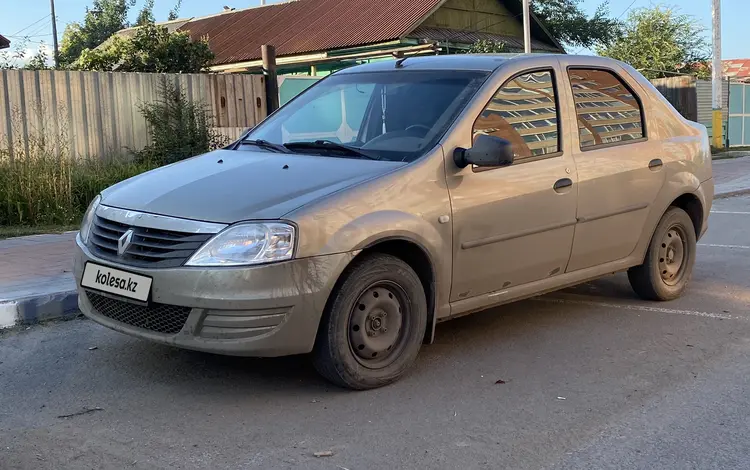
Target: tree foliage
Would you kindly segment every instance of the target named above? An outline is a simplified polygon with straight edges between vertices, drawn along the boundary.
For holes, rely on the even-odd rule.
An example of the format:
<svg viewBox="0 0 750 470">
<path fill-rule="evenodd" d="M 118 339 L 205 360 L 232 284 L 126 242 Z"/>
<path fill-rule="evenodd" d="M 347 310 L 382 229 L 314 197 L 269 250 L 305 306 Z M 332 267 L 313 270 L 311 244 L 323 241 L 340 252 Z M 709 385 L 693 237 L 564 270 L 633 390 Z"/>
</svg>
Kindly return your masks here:
<svg viewBox="0 0 750 470">
<path fill-rule="evenodd" d="M 127 19 L 128 11 L 134 4 L 135 0 L 94 0 L 92 8 L 86 11 L 83 22 L 72 22 L 66 27 L 62 38 L 59 55 L 60 65 L 64 67 L 74 63 L 85 49 L 92 49 L 98 46 L 117 32 L 129 26 Z"/>
<path fill-rule="evenodd" d="M 155 18 L 153 14 L 154 0 L 146 0 L 146 1 L 142 9 L 140 10 L 135 23 L 136 26 L 143 26 L 147 24 L 155 22 Z"/>
<path fill-rule="evenodd" d="M 38 50 L 28 61 L 24 67 L 24 69 L 31 70 L 49 70 L 51 67 L 48 65 L 49 57 L 43 44 Z"/>
<path fill-rule="evenodd" d="M 502 42 L 496 41 L 489 39 L 483 39 L 479 40 L 472 44 L 467 52 L 476 54 L 489 53 L 500 53 L 505 52 L 505 46 Z"/>
<path fill-rule="evenodd" d="M 189 34 L 185 32 L 168 32 L 167 28 L 149 23 L 138 28 L 133 38 L 114 36 L 99 48 L 84 50 L 78 60 L 73 64 L 73 68 L 81 70 L 100 71 L 114 70 L 128 72 L 183 73 L 196 73 L 204 70 L 214 56 L 210 49 L 206 40 L 191 41 Z"/>
<path fill-rule="evenodd" d="M 657 7 L 639 9 L 630 13 L 622 32 L 609 46 L 597 48 L 598 54 L 626 62 L 643 73 L 648 79 L 666 77 L 678 74 L 695 74 L 703 77 L 709 74 L 709 68 L 704 65 L 710 58 L 709 45 L 704 35 L 704 29 L 692 16 L 679 13 L 670 7 L 656 6 Z"/>
<path fill-rule="evenodd" d="M 609 7 L 608 2 L 603 3 L 598 7 L 593 15 L 589 17 L 580 7 L 582 0 L 531 0 L 531 8 L 542 24 L 550 31 L 551 35 L 563 44 L 588 48 L 595 46 L 608 44 L 618 36 L 620 29 L 620 22 L 616 19 L 609 17 Z"/>
<path fill-rule="evenodd" d="M 51 68 L 48 64 L 49 60 L 49 56 L 47 52 L 47 46 L 42 42 L 36 53 L 29 58 L 28 49 L 29 40 L 25 39 L 15 44 L 13 49 L 0 52 L 0 70 L 7 69 L 47 70 Z"/>
</svg>

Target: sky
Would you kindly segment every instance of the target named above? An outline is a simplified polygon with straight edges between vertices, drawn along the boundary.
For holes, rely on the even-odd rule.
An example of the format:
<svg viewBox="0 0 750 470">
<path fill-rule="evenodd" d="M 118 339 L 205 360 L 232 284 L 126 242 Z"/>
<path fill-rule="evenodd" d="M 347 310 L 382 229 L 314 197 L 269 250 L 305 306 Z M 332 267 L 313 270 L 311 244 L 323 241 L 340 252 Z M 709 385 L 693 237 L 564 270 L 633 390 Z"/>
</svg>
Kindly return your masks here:
<svg viewBox="0 0 750 470">
<path fill-rule="evenodd" d="M 52 41 L 50 7 L 49 0 L 0 0 L 2 4 L 0 19 L 0 33 L 14 42 L 18 42 L 22 36 L 30 36 L 28 44 L 29 52 L 34 52 L 45 43 L 50 45 Z M 750 58 L 750 41 L 747 41 L 747 29 L 750 24 L 750 0 L 722 0 L 722 59 Z M 661 2 L 649 0 L 609 0 L 611 16 L 625 18 L 631 10 L 658 4 L 677 5 L 681 12 L 692 15 L 707 29 L 706 35 L 710 41 L 711 18 L 711 0 L 665 0 Z M 239 9 L 259 5 L 260 0 L 238 2 L 234 0 L 183 0 L 180 17 L 202 16 L 222 11 L 224 5 Z M 61 38 L 66 25 L 71 22 L 82 20 L 86 7 L 91 5 L 92 0 L 55 0 L 58 35 Z M 166 19 L 169 11 L 174 6 L 175 0 L 156 0 L 154 11 L 157 21 Z M 603 0 L 582 0 L 582 7 L 592 13 Z M 137 6 L 131 10 L 132 21 L 145 0 L 137 0 Z M 573 49 L 567 52 L 591 53 L 590 51 Z"/>
</svg>

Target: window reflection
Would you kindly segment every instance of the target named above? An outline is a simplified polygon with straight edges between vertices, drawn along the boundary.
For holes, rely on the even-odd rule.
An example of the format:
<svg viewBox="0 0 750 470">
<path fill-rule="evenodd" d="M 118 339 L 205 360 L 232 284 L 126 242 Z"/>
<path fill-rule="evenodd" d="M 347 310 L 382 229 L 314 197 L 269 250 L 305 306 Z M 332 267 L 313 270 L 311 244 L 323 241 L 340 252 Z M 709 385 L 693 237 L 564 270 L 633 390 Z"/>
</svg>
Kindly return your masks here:
<svg viewBox="0 0 750 470">
<path fill-rule="evenodd" d="M 473 130 L 473 135 L 486 134 L 503 138 L 511 142 L 517 161 L 523 158 L 553 153 L 559 151 L 558 120 L 554 86 L 551 71 L 541 71 L 518 76 L 501 87 L 476 121 Z"/>
<path fill-rule="evenodd" d="M 569 71 L 569 75 L 573 92 L 577 115 L 581 148 L 604 144 L 638 139 L 643 137 L 643 129 L 641 108 L 636 98 L 614 74 L 603 70 L 574 69 Z"/>
</svg>

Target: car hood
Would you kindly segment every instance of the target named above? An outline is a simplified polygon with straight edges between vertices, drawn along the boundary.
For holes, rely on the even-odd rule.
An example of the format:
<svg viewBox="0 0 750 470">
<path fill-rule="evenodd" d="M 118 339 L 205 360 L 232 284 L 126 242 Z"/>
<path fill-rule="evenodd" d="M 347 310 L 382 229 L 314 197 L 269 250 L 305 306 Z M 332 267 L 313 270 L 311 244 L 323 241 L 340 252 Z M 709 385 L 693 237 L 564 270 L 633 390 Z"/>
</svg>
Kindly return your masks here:
<svg viewBox="0 0 750 470">
<path fill-rule="evenodd" d="M 253 151 L 219 150 L 150 171 L 112 186 L 102 193 L 102 203 L 108 206 L 163 215 L 211 222 L 228 223 L 252 219 L 276 219 L 303 205 L 336 191 L 383 174 L 405 165 L 401 162 L 393 162 Z"/>
</svg>

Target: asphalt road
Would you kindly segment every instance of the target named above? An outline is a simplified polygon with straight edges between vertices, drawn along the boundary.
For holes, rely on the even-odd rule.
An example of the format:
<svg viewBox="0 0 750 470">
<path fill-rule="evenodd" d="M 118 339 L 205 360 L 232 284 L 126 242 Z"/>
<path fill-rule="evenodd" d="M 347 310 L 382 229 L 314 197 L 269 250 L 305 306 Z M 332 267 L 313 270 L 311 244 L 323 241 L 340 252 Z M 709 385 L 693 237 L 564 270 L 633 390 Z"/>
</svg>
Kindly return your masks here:
<svg viewBox="0 0 750 470">
<path fill-rule="evenodd" d="M 424 347 L 412 373 L 393 386 L 369 392 L 344 392 L 318 378 L 304 357 L 264 360 L 221 357 L 169 348 L 127 337 L 83 319 L 0 333 L 0 469 L 157 468 L 256 469 L 445 469 L 750 468 L 750 224 L 750 197 L 716 201 L 708 235 L 701 240 L 692 284 L 684 297 L 669 303 L 648 303 L 636 299 L 622 273 L 551 295 L 498 308 L 439 325 L 436 344 Z M 333 456 L 314 457 L 320 451 L 331 451 Z"/>
</svg>

